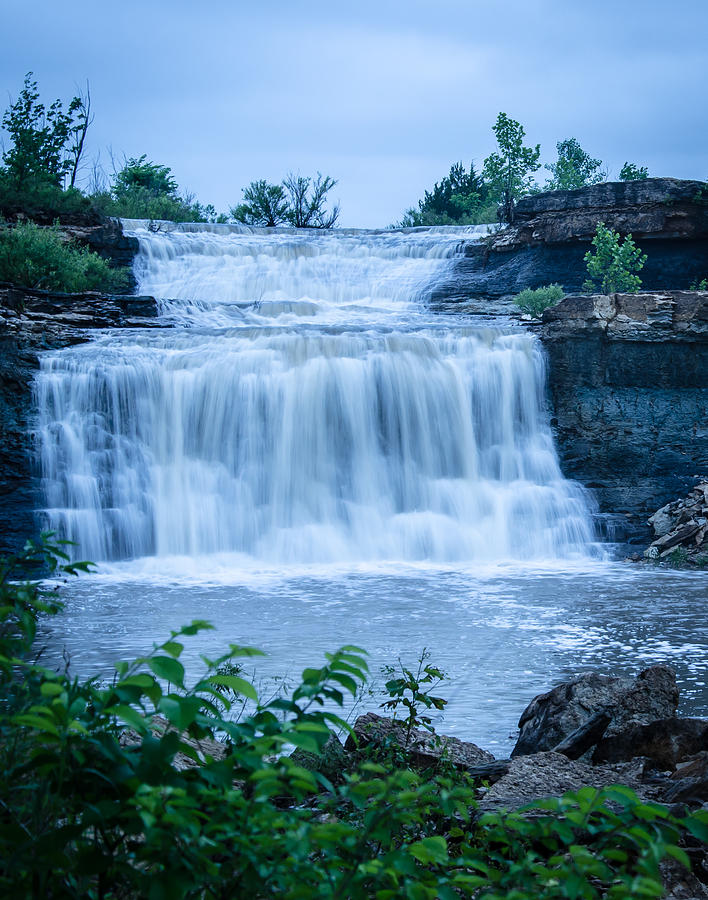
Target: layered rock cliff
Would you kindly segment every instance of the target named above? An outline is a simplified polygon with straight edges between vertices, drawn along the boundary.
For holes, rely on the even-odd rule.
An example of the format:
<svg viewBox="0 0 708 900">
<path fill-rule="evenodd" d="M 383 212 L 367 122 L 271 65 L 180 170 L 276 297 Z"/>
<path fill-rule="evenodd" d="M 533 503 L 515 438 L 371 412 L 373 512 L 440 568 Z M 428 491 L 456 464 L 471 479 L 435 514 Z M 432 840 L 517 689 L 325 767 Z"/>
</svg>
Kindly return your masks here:
<svg viewBox="0 0 708 900">
<path fill-rule="evenodd" d="M 658 508 L 691 490 L 696 475 L 708 472 L 708 292 L 672 292 L 579 296 L 569 297 L 545 312 L 539 334 L 546 348 L 549 364 L 549 393 L 558 448 L 564 473 L 593 489 L 603 512 L 616 514 L 628 535 L 646 540 L 649 530 L 645 519 Z"/>
<path fill-rule="evenodd" d="M 630 233 L 648 257 L 641 274 L 645 290 L 667 290 L 688 289 L 690 285 L 708 276 L 708 183 L 660 177 L 633 182 L 611 182 L 568 191 L 554 191 L 524 198 L 517 204 L 514 224 L 494 233 L 484 242 L 467 242 L 448 280 L 439 286 L 431 300 L 438 307 L 463 302 L 473 311 L 499 311 L 493 302 L 523 290 L 557 282 L 568 292 L 580 292 L 587 276 L 584 256 L 590 247 L 599 220 L 624 236 Z"/>
</svg>

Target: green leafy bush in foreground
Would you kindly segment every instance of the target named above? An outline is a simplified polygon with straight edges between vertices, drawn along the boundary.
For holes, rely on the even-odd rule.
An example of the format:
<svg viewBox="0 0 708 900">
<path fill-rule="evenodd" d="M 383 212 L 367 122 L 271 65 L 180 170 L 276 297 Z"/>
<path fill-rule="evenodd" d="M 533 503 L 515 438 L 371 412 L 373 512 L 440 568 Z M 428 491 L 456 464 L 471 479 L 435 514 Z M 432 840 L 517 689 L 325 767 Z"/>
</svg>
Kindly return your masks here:
<svg viewBox="0 0 708 900">
<path fill-rule="evenodd" d="M 524 313 L 537 317 L 541 316 L 544 310 L 560 302 L 565 297 L 563 289 L 559 284 L 553 284 L 533 289 L 526 289 L 514 296 L 513 301 Z"/>
<path fill-rule="evenodd" d="M 31 288 L 68 292 L 94 290 L 117 293 L 128 292 L 130 284 L 127 270 L 114 269 L 100 256 L 86 248 L 74 246 L 64 241 L 57 227 L 44 228 L 30 222 L 12 226 L 0 224 L 0 280 Z"/>
<path fill-rule="evenodd" d="M 205 669 L 195 681 L 188 678 L 181 660 L 185 639 L 210 625 L 195 621 L 134 662 L 119 662 L 111 684 L 73 679 L 42 666 L 33 649 L 38 617 L 60 610 L 58 598 L 35 581 L 15 581 L 46 564 L 57 575 L 74 574 L 88 565 L 69 562 L 61 546 L 46 536 L 43 544 L 28 545 L 22 557 L 0 564 L 0 895 L 18 898 L 266 898 L 473 898 L 620 898 L 661 896 L 658 864 L 665 855 L 689 864 L 678 843 L 682 834 L 708 840 L 708 812 L 677 820 L 660 806 L 643 803 L 627 788 L 591 789 L 537 804 L 531 817 L 524 812 L 478 815 L 473 786 L 460 774 L 421 773 L 371 762 L 361 752 L 335 788 L 325 777 L 298 766 L 285 752 L 293 746 L 319 754 L 335 728 L 348 728 L 333 710 L 364 681 L 367 667 L 363 652 L 352 646 L 327 655 L 324 666 L 306 669 L 292 695 L 261 704 L 251 683 L 224 666 L 258 651 L 234 645 L 219 659 L 203 659 Z M 226 754 L 199 755 L 191 739 L 222 738 Z M 251 712 L 235 722 L 228 717 L 232 697 L 249 699 Z M 172 764 L 178 751 L 199 763 L 179 772 Z"/>
</svg>

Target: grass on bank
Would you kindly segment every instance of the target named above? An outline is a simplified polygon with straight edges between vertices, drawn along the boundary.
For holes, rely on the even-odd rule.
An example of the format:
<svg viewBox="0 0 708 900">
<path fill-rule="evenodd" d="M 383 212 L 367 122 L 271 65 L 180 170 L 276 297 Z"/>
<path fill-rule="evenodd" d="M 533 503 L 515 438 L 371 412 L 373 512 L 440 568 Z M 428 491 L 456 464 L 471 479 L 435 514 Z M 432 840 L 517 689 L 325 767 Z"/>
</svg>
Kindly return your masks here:
<svg viewBox="0 0 708 900">
<path fill-rule="evenodd" d="M 351 645 L 327 656 L 323 665 L 306 669 L 293 693 L 260 703 L 253 685 L 238 673 L 238 661 L 258 652 L 234 644 L 220 657 L 204 660 L 203 673 L 190 680 L 181 661 L 185 640 L 210 625 L 199 620 L 177 631 L 142 658 L 117 663 L 110 683 L 75 678 L 42 665 L 35 641 L 39 620 L 62 609 L 57 595 L 32 578 L 47 570 L 61 578 L 88 569 L 88 563 L 70 563 L 61 546 L 48 535 L 14 559 L 0 562 L 0 893 L 11 897 L 114 898 L 303 898 L 455 900 L 463 896 L 483 900 L 547 898 L 658 897 L 663 893 L 658 863 L 667 856 L 689 866 L 681 840 L 708 841 L 708 811 L 680 818 L 620 787 L 600 791 L 590 788 L 537 804 L 533 812 L 479 814 L 473 784 L 443 761 L 438 770 L 421 772 L 409 768 L 399 747 L 376 757 L 359 750 L 332 780 L 300 766 L 287 752 L 293 746 L 320 756 L 335 729 L 349 728 L 334 711 L 367 677 L 365 653 Z M 437 684 L 437 669 L 428 682 L 418 677 L 426 668 L 401 674 L 387 685 L 392 702 L 417 717 L 429 689 Z M 225 758 L 200 757 L 184 737 L 223 740 Z M 172 763 L 178 751 L 196 760 L 196 766 L 177 772 Z M 229 710 L 248 698 L 251 712 L 234 721 Z M 170 723 L 168 730 L 153 728 L 157 714 Z"/>
<path fill-rule="evenodd" d="M 43 227 L 31 222 L 10 225 L 0 222 L 0 281 L 10 282 L 27 288 L 66 292 L 100 291 L 108 293 L 127 293 L 131 286 L 128 270 L 112 268 L 102 257 L 87 248 L 74 245 L 65 241 L 58 226 Z"/>
</svg>

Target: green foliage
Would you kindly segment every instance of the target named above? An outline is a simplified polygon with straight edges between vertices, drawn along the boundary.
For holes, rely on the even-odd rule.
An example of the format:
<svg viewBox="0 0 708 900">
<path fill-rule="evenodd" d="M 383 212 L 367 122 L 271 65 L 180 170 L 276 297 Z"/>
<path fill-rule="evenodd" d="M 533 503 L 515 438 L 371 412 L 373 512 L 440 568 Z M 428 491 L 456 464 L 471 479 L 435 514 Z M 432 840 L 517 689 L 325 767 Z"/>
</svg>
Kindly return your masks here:
<svg viewBox="0 0 708 900">
<path fill-rule="evenodd" d="M 544 166 L 553 174 L 546 184 L 546 190 L 574 189 L 604 181 L 605 174 L 601 169 L 602 161 L 591 157 L 580 145 L 576 138 L 570 138 L 557 143 L 558 158 L 556 163 Z"/>
<path fill-rule="evenodd" d="M 556 304 L 562 300 L 565 295 L 563 289 L 559 284 L 556 283 L 534 289 L 526 289 L 514 296 L 513 301 L 524 313 L 537 317 L 541 316 L 544 310 Z"/>
<path fill-rule="evenodd" d="M 230 213 L 234 220 L 255 226 L 274 227 L 288 222 L 288 203 L 284 187 L 280 185 L 269 184 L 264 180 L 259 180 L 251 183 L 243 192 L 243 202 L 237 206 L 231 208 Z"/>
<path fill-rule="evenodd" d="M 64 189 L 41 178 L 27 178 L 20 188 L 8 175 L 7 170 L 0 170 L 0 212 L 7 220 L 26 218 L 42 224 L 51 224 L 56 221 L 69 224 L 73 222 L 82 223 L 100 220 L 92 201 L 75 188 Z"/>
<path fill-rule="evenodd" d="M 421 711 L 421 708 L 443 710 L 448 701 L 431 694 L 446 677 L 440 669 L 428 663 L 431 654 L 424 647 L 417 661 L 417 668 L 415 672 L 404 666 L 399 657 L 397 667 L 389 666 L 384 667 L 384 673 L 389 679 L 385 685 L 390 699 L 381 704 L 382 708 L 393 712 L 393 719 L 397 717 L 397 709 L 402 706 L 408 711 L 404 722 L 406 733 L 405 740 L 408 745 L 413 728 L 422 727 L 433 733 L 432 718 Z"/>
<path fill-rule="evenodd" d="M 243 202 L 231 208 L 230 214 L 237 221 L 256 226 L 274 227 L 285 223 L 298 228 L 333 228 L 338 219 L 340 210 L 336 203 L 331 210 L 327 209 L 327 195 L 338 184 L 335 180 L 318 172 L 315 177 L 304 176 L 289 173 L 281 184 L 277 185 L 261 180 L 252 182 L 243 192 Z"/>
<path fill-rule="evenodd" d="M 518 812 L 488 814 L 480 818 L 476 840 L 486 851 L 476 868 L 480 900 L 501 900 L 505 898 L 613 898 L 662 897 L 664 893 L 659 867 L 660 858 L 668 856 L 689 867 L 687 854 L 678 844 L 681 834 L 687 830 L 708 840 L 708 812 L 702 811 L 682 820 L 672 817 L 666 809 L 656 804 L 643 802 L 628 788 L 617 786 L 602 790 L 586 787 L 557 799 L 539 801 Z"/>
<path fill-rule="evenodd" d="M 217 218 L 213 206 L 204 207 L 194 200 L 193 196 L 179 196 L 179 189 L 170 168 L 148 160 L 146 154 L 138 158 L 129 158 L 115 175 L 110 191 L 99 191 L 90 198 L 103 214 L 117 217 L 172 221 L 177 222 L 197 222 L 212 221 Z"/>
<path fill-rule="evenodd" d="M 29 222 L 11 226 L 0 224 L 0 281 L 6 281 L 26 287 L 68 292 L 95 290 L 113 293 L 125 293 L 131 284 L 128 270 L 111 268 L 108 263 L 97 254 L 86 248 L 65 243 L 57 226 L 44 228 Z"/>
<path fill-rule="evenodd" d="M 449 174 L 434 185 L 432 191 L 425 191 L 424 198 L 418 201 L 418 209 L 412 208 L 408 209 L 400 223 L 401 227 L 452 225 L 471 225 L 496 221 L 496 201 L 490 195 L 489 187 L 480 174 L 476 172 L 472 162 L 468 172 L 462 162 L 452 164 Z"/>
<path fill-rule="evenodd" d="M 602 293 L 625 292 L 631 293 L 639 291 L 641 280 L 636 273 L 644 266 L 647 256 L 634 244 L 631 234 L 621 241 L 618 232 L 611 228 L 607 228 L 602 222 L 598 222 L 595 235 L 592 241 L 595 251 L 588 251 L 584 257 L 587 267 L 589 278 L 584 284 L 584 289 L 592 291 L 598 289 Z"/>
<path fill-rule="evenodd" d="M 689 552 L 687 548 L 682 546 L 677 546 L 672 549 L 665 559 L 670 568 L 682 569 L 688 567 L 689 557 Z"/>
<path fill-rule="evenodd" d="M 199 620 L 171 634 L 168 640 L 134 662 L 119 662 L 112 684 L 78 680 L 39 665 L 33 646 L 39 615 L 56 613 L 61 605 L 55 594 L 26 577 L 44 567 L 60 577 L 88 569 L 87 563 L 69 563 L 62 546 L 46 538 L 0 569 L 0 893 L 14 897 L 113 898 L 328 898 L 344 900 L 474 897 L 478 900 L 660 896 L 659 862 L 666 855 L 688 865 L 680 837 L 708 842 L 708 811 L 677 819 L 660 806 L 643 803 L 628 788 L 586 789 L 515 813 L 494 813 L 475 819 L 474 787 L 462 776 L 432 778 L 366 761 L 344 772 L 337 786 L 283 754 L 293 746 L 319 755 L 331 739 L 331 727 L 347 727 L 334 710 L 363 682 L 367 667 L 362 650 L 350 646 L 328 655 L 322 667 L 306 669 L 292 694 L 262 704 L 238 665 L 258 651 L 234 645 L 218 659 L 204 659 L 204 672 L 190 681 L 181 659 L 187 638 L 210 626 Z M 392 687 L 394 695 L 440 681 L 442 674 L 423 659 L 417 676 L 401 675 L 411 688 Z M 233 697 L 247 702 L 250 711 L 236 722 L 229 716 Z M 195 764 L 182 770 L 173 766 L 177 753 Z M 224 741 L 222 754 L 205 741 L 219 735 Z"/>
<path fill-rule="evenodd" d="M 524 146 L 525 131 L 523 127 L 501 111 L 493 128 L 498 144 L 498 150 L 484 160 L 483 176 L 499 199 L 501 220 L 512 223 L 514 206 L 519 197 L 532 190 L 534 182 L 531 174 L 540 168 L 540 144 L 533 147 Z"/>
<path fill-rule="evenodd" d="M 690 286 L 690 290 L 697 291 L 708 291 L 708 278 L 704 278 L 699 281 L 697 280 L 693 282 Z"/>
<path fill-rule="evenodd" d="M 40 180 L 59 187 L 78 161 L 75 157 L 76 152 L 75 143 L 76 135 L 87 127 L 88 117 L 82 98 L 74 97 L 65 110 L 61 100 L 56 100 L 47 108 L 40 102 L 37 84 L 30 71 L 25 77 L 23 87 L 16 101 L 5 111 L 2 123 L 10 138 L 10 146 L 3 155 L 6 175 L 16 188 L 21 188 L 31 180 Z"/>
<path fill-rule="evenodd" d="M 645 167 L 638 167 L 630 162 L 625 162 L 620 172 L 619 177 L 621 181 L 625 181 L 643 180 L 648 178 L 648 169 Z"/>
</svg>

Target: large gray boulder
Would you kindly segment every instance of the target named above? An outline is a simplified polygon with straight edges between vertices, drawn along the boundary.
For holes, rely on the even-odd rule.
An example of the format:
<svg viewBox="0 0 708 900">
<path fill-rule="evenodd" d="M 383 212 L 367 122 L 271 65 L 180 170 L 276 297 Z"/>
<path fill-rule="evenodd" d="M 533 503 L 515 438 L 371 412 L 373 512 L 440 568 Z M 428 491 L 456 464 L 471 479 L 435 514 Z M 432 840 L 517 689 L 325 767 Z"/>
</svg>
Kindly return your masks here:
<svg viewBox="0 0 708 900">
<path fill-rule="evenodd" d="M 528 756 L 512 759 L 508 773 L 489 788 L 484 794 L 480 804 L 481 811 L 501 809 L 515 809 L 544 798 L 559 797 L 568 791 L 575 791 L 586 785 L 600 789 L 611 785 L 622 784 L 630 787 L 645 799 L 653 799 L 657 790 L 643 782 L 645 759 L 636 759 L 631 762 L 612 765 L 596 766 L 580 761 L 569 760 L 566 756 L 553 752 L 544 752 Z"/>
<path fill-rule="evenodd" d="M 673 770 L 679 762 L 695 754 L 708 750 L 708 719 L 690 718 L 678 718 L 674 716 L 642 724 L 630 721 L 611 735 L 604 737 L 597 745 L 593 754 L 593 763 L 613 763 L 627 761 L 638 756 L 647 757 L 657 767 L 664 770 Z"/>
<path fill-rule="evenodd" d="M 642 725 L 675 716 L 679 694 L 674 671 L 663 665 L 655 665 L 642 671 L 637 678 L 604 676 L 596 673 L 588 673 L 554 687 L 551 691 L 535 697 L 523 712 L 519 721 L 520 734 L 511 756 L 515 757 L 551 750 L 598 712 L 605 710 L 613 716 L 604 737 L 612 737 L 631 724 Z"/>
</svg>

